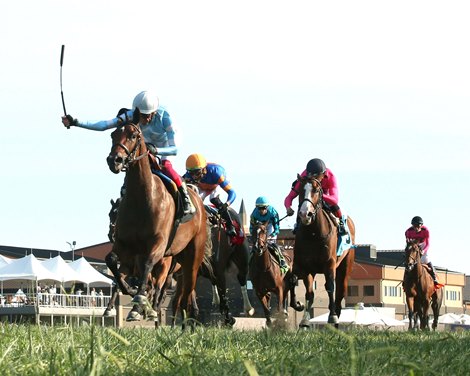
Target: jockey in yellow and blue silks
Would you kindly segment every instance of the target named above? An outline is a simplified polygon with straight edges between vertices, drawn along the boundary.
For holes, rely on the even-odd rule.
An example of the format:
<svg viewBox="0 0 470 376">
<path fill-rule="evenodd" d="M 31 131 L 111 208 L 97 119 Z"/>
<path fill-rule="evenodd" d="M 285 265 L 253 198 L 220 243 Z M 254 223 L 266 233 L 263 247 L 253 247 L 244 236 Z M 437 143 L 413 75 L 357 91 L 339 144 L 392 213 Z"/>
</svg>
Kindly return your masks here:
<svg viewBox="0 0 470 376">
<path fill-rule="evenodd" d="M 104 131 L 108 129 L 117 128 L 131 121 L 133 117 L 134 112 L 138 107 L 140 114 L 139 125 L 143 134 L 145 142 L 150 153 L 161 157 L 162 171 L 165 175 L 174 181 L 183 199 L 183 210 L 185 216 L 190 216 L 196 211 L 191 202 L 185 185 L 178 173 L 174 169 L 168 157 L 177 155 L 177 147 L 175 141 L 175 128 L 169 114 L 164 107 L 159 104 L 159 99 L 156 95 L 149 91 L 143 91 L 135 96 L 132 105 L 132 110 L 126 109 L 121 109 L 116 117 L 110 120 L 106 120 L 95 122 L 81 122 L 69 115 L 62 117 L 62 123 L 67 127 L 74 126 L 91 130 L 100 131 Z"/>
<path fill-rule="evenodd" d="M 186 168 L 187 172 L 183 175 L 183 179 L 187 182 L 197 186 L 202 200 L 209 196 L 210 200 L 219 211 L 227 226 L 227 234 L 230 236 L 236 236 L 236 231 L 229 213 L 227 209 L 235 200 L 236 194 L 227 178 L 225 169 L 221 166 L 215 163 L 207 162 L 203 155 L 199 154 L 191 154 L 186 161 Z M 218 186 L 228 194 L 226 203 L 222 204 L 217 191 Z"/>
<path fill-rule="evenodd" d="M 289 268 L 281 251 L 276 243 L 277 237 L 279 233 L 279 222 L 280 222 L 278 213 L 274 207 L 270 205 L 268 199 L 263 196 L 259 196 L 256 200 L 254 209 L 250 216 L 250 234 L 254 240 L 256 236 L 256 226 L 257 222 L 266 223 L 267 221 L 267 230 L 268 242 L 271 246 L 268 248 L 279 263 L 282 273 L 286 273 L 289 269 Z"/>
</svg>

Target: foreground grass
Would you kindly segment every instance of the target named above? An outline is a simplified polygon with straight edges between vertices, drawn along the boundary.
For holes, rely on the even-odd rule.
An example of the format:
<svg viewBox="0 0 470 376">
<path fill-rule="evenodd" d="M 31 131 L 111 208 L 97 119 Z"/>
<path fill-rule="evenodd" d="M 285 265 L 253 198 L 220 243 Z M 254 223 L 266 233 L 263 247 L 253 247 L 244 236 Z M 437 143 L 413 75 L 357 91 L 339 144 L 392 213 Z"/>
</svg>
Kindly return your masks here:
<svg viewBox="0 0 470 376">
<path fill-rule="evenodd" d="M 420 333 L 373 331 L 361 330 L 342 332 L 334 330 L 312 331 L 264 331 L 256 332 L 197 327 L 195 331 L 165 328 L 156 330 L 139 328 L 115 329 L 96 327 L 74 328 L 70 327 L 22 326 L 2 324 L 0 328 L 0 367 L 2 375 L 256 375 L 446 375 L 470 375 L 470 332 L 454 332 Z"/>
</svg>

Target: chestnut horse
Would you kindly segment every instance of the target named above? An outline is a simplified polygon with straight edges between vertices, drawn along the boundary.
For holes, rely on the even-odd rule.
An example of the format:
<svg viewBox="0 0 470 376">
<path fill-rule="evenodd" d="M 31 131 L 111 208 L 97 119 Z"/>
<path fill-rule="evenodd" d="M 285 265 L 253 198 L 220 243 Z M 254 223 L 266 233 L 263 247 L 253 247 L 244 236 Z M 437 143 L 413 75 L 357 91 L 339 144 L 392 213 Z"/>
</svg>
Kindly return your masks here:
<svg viewBox="0 0 470 376">
<path fill-rule="evenodd" d="M 204 257 L 204 246 L 206 239 L 206 214 L 201 200 L 195 191 L 189 190 L 190 197 L 197 210 L 192 218 L 183 224 L 177 220 L 177 207 L 173 196 L 166 187 L 161 178 L 152 173 L 149 156 L 142 132 L 138 124 L 139 111 L 135 110 L 133 123 L 126 124 L 118 128 L 111 134 L 112 148 L 107 160 L 110 170 L 115 173 L 126 170 L 126 193 L 120 203 L 115 231 L 115 239 L 112 250 L 106 257 L 106 264 L 112 272 L 120 289 L 126 294 L 133 296 L 133 303 L 140 304 L 144 309 L 148 309 L 149 281 L 158 276 L 152 275 L 155 266 L 164 261 L 164 258 L 173 257 L 182 265 L 184 275 L 183 279 L 181 311 L 183 316 L 187 313 L 189 318 L 195 318 L 191 300 L 191 295 L 195 287 L 198 269 Z M 129 283 L 135 283 L 132 287 Z"/>
<path fill-rule="evenodd" d="M 431 306 L 433 314 L 433 321 L 432 328 L 434 331 L 437 327 L 439 314 L 442 303 L 442 290 L 435 287 L 434 282 L 426 266 L 420 262 L 422 254 L 418 240 L 408 240 L 405 250 L 405 272 L 403 282 L 403 286 L 406 297 L 406 301 L 408 310 L 409 324 L 408 330 L 418 329 L 417 319 L 419 318 L 421 330 L 429 330 L 429 307 Z"/>
<path fill-rule="evenodd" d="M 250 280 L 252 281 L 253 287 L 262 305 L 266 320 L 267 328 L 272 325 L 270 302 L 272 292 L 277 296 L 277 306 L 276 315 L 279 319 L 282 313 L 287 315 L 287 296 L 290 291 L 290 306 L 297 311 L 301 311 L 305 309 L 301 303 L 296 301 L 295 291 L 296 279 L 292 272 L 293 254 L 293 250 L 283 251 L 286 262 L 289 266 L 290 270 L 286 274 L 282 274 L 279 264 L 275 260 L 268 248 L 273 246 L 268 243 L 266 230 L 268 223 L 262 223 L 258 222 L 255 226 L 256 232 L 256 239 L 253 239 L 252 256 L 250 264 Z"/>
<path fill-rule="evenodd" d="M 294 256 L 294 267 L 293 271 L 304 283 L 306 290 L 305 300 L 307 307 L 300 325 L 307 326 L 311 313 L 313 317 L 313 303 L 314 299 L 313 282 L 316 274 L 325 274 L 325 288 L 327 292 L 329 301 L 328 307 L 329 311 L 328 322 L 336 325 L 341 312 L 341 305 L 347 291 L 348 282 L 354 262 L 355 254 L 354 244 L 355 240 L 355 227 L 351 218 L 347 217 L 347 226 L 349 230 L 349 243 L 341 256 L 337 256 L 338 234 L 336 221 L 323 208 L 323 192 L 320 181 L 313 177 L 305 177 L 297 176 L 300 182 L 299 197 L 299 224 L 295 235 Z"/>
</svg>

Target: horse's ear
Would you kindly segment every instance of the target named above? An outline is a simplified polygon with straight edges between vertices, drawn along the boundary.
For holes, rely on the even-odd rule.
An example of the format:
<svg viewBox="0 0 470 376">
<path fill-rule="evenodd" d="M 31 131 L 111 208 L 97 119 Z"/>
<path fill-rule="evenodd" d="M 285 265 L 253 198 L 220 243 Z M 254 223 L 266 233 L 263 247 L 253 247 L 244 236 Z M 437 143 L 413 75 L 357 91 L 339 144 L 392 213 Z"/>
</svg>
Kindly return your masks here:
<svg viewBox="0 0 470 376">
<path fill-rule="evenodd" d="M 136 107 L 133 113 L 132 123 L 136 125 L 139 124 L 140 116 L 140 111 L 138 107 Z"/>
</svg>

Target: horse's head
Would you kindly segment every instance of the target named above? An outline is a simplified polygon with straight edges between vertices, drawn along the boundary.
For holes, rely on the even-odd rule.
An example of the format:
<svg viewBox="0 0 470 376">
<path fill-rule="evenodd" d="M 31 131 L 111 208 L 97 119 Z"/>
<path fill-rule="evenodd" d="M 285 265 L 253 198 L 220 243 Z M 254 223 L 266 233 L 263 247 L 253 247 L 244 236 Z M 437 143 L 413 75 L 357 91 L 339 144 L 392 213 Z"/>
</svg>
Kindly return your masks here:
<svg viewBox="0 0 470 376">
<path fill-rule="evenodd" d="M 417 265 L 420 260 L 422 253 L 418 240 L 412 240 L 408 239 L 407 244 L 405 250 L 405 263 L 404 263 L 406 272 L 407 271 L 411 271 Z"/>
<path fill-rule="evenodd" d="M 122 171 L 126 171 L 131 163 L 140 159 L 139 157 L 146 152 L 145 141 L 144 143 L 142 131 L 139 126 L 132 123 L 128 123 L 118 128 L 111 134 L 112 142 L 112 147 L 110 153 L 107 158 L 107 162 L 110 169 L 113 173 L 118 173 Z"/>
<path fill-rule="evenodd" d="M 267 227 L 268 223 L 266 222 L 257 222 L 255 228 L 253 243 L 253 252 L 255 255 L 260 256 L 266 251 L 268 246 L 267 237 Z"/>
<path fill-rule="evenodd" d="M 323 193 L 320 180 L 313 177 L 308 176 L 302 177 L 298 174 L 298 180 L 300 181 L 299 196 L 300 209 L 299 210 L 299 219 L 303 225 L 310 225 L 314 221 L 317 214 L 322 208 L 322 197 Z"/>
</svg>

